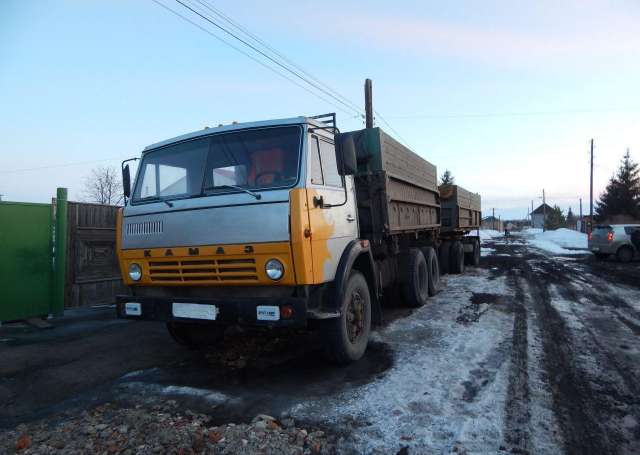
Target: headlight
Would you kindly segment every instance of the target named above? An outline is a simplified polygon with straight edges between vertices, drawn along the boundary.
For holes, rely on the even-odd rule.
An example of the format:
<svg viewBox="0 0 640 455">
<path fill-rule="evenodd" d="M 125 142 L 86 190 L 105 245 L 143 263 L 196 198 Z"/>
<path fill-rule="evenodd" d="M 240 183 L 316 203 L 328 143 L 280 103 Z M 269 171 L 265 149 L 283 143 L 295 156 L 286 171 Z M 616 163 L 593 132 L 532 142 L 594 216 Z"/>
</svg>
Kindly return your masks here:
<svg viewBox="0 0 640 455">
<path fill-rule="evenodd" d="M 284 267 L 282 263 L 276 259 L 271 259 L 266 262 L 265 266 L 265 270 L 268 277 L 273 280 L 277 280 L 281 279 L 284 273 Z"/>
<path fill-rule="evenodd" d="M 129 277 L 134 281 L 138 281 L 141 279 L 142 275 L 142 271 L 141 267 L 137 264 L 133 263 L 129 265 Z"/>
</svg>

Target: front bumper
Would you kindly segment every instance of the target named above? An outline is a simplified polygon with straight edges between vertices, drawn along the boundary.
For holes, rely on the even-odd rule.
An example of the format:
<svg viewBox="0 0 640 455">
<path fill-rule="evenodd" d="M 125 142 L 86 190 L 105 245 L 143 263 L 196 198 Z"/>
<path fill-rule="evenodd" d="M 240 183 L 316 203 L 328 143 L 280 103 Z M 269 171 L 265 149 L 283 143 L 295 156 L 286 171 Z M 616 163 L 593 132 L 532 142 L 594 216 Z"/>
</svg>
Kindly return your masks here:
<svg viewBox="0 0 640 455">
<path fill-rule="evenodd" d="M 228 325 L 232 324 L 266 326 L 297 327 L 305 327 L 309 316 L 307 309 L 307 299 L 302 297 L 254 298 L 228 298 L 220 299 L 147 297 L 119 295 L 116 299 L 117 313 L 120 318 L 144 320 L 204 323 Z M 207 305 L 215 305 L 217 309 L 217 315 L 215 320 L 200 319 L 177 317 L 173 315 L 173 303 L 183 303 Z M 280 316 L 278 320 L 258 320 L 258 306 L 280 307 Z M 140 315 L 131 315 L 126 313 L 125 308 L 126 303 L 140 303 Z M 294 310 L 290 318 L 283 318 L 282 307 L 289 307 Z"/>
</svg>

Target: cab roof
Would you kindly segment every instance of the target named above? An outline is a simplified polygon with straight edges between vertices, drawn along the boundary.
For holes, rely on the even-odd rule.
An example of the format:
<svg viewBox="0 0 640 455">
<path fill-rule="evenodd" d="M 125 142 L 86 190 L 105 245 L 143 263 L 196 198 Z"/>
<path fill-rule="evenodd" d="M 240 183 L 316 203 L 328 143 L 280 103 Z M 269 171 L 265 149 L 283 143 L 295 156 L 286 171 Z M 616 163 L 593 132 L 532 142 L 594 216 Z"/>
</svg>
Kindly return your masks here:
<svg viewBox="0 0 640 455">
<path fill-rule="evenodd" d="M 278 119 L 239 123 L 230 124 L 217 127 L 206 127 L 201 130 L 185 134 L 168 139 L 149 145 L 144 148 L 143 153 L 161 147 L 175 143 L 200 137 L 214 134 L 246 129 L 253 128 L 308 124 L 314 127 L 328 127 L 326 123 L 317 120 L 313 118 L 301 116 L 283 119 Z"/>
</svg>

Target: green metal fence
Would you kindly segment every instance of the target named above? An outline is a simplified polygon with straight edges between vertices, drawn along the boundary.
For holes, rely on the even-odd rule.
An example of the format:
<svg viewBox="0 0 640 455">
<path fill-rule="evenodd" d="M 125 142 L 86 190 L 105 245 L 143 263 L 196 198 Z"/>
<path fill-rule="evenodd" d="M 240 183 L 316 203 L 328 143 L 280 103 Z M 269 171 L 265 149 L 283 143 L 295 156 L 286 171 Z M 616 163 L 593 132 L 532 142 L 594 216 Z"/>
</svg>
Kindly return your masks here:
<svg viewBox="0 0 640 455">
<path fill-rule="evenodd" d="M 66 189 L 58 189 L 57 212 L 64 212 L 64 219 L 58 219 L 59 226 L 54 229 L 54 210 L 51 204 L 20 203 L 14 202 L 0 202 L 0 321 L 10 321 L 62 313 L 64 304 L 60 297 L 57 283 L 59 279 L 56 269 L 64 270 L 64 256 L 54 260 L 54 238 L 65 237 L 66 227 Z M 64 285 L 64 275 L 62 279 Z"/>
</svg>

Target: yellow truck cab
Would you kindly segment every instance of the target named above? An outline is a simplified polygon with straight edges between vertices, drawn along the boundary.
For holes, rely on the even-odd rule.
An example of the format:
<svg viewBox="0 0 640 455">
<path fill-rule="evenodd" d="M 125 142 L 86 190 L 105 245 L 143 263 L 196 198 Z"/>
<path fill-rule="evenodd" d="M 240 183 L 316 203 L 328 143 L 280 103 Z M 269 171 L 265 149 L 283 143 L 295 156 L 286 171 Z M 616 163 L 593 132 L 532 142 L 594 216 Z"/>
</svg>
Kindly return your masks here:
<svg viewBox="0 0 640 455">
<path fill-rule="evenodd" d="M 116 298 L 119 317 L 164 321 L 175 340 L 190 345 L 214 344 L 230 324 L 319 329 L 327 355 L 339 364 L 358 360 L 364 354 L 373 322 L 381 320 L 380 299 L 383 288 L 399 284 L 409 306 L 419 306 L 438 290 L 440 273 L 437 255 L 440 227 L 440 206 L 435 167 L 375 128 L 340 134 L 335 126 L 335 113 L 312 118 L 302 117 L 212 127 L 145 147 L 132 186 L 128 165 L 122 165 L 126 202 L 118 220 L 118 253 L 122 276 L 131 293 Z M 447 240 L 453 263 L 460 263 L 473 240 L 448 236 Z"/>
<path fill-rule="evenodd" d="M 353 177 L 339 171 L 334 142 L 333 118 L 301 118 L 230 125 L 206 129 L 148 146 L 143 152 L 134 185 L 130 190 L 118 227 L 118 252 L 123 278 L 131 290 L 131 296 L 118 296 L 118 312 L 121 317 L 167 321 L 170 332 L 179 340 L 191 344 L 211 340 L 228 324 L 306 327 L 310 320 L 337 319 L 342 308 L 333 304 L 336 292 L 349 285 L 353 259 L 365 254 L 366 264 L 361 272 L 371 283 L 357 280 L 363 300 L 377 299 L 371 268 L 372 261 L 366 243 L 358 241 L 358 226 Z M 350 311 L 357 313 L 349 333 L 352 340 L 368 336 L 371 312 L 363 313 L 362 305 L 349 304 Z M 349 357 L 360 357 L 366 346 L 366 339 Z"/>
</svg>

